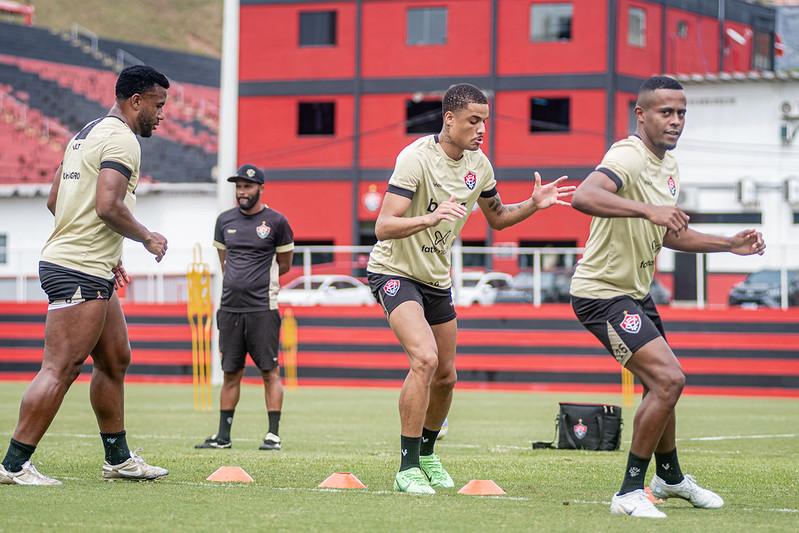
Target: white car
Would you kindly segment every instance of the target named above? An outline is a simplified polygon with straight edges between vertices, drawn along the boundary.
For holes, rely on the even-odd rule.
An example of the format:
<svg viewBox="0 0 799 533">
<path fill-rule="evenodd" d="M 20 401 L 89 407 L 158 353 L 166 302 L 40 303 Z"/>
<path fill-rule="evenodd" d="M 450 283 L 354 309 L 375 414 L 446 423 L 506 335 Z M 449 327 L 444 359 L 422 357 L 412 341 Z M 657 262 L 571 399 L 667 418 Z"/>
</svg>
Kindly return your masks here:
<svg viewBox="0 0 799 533">
<path fill-rule="evenodd" d="M 376 303 L 369 287 L 354 277 L 343 275 L 313 275 L 307 278 L 303 276 L 296 278 L 280 289 L 278 296 L 278 303 L 286 305 L 302 306 L 325 305 L 372 305 Z"/>
<path fill-rule="evenodd" d="M 501 272 L 463 272 L 461 276 L 462 287 L 454 290 L 455 294 L 454 299 L 455 304 L 459 306 L 467 306 L 477 303 L 481 305 L 491 305 L 494 301 L 499 290 L 508 287 L 509 283 L 512 278 L 509 274 Z"/>
</svg>

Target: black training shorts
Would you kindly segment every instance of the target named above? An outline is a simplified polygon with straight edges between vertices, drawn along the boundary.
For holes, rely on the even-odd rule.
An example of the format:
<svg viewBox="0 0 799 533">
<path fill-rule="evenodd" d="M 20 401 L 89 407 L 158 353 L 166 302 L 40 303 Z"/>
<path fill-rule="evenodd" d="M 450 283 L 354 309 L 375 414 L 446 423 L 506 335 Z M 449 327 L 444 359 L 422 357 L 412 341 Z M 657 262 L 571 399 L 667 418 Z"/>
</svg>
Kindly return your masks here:
<svg viewBox="0 0 799 533">
<path fill-rule="evenodd" d="M 643 300 L 636 300 L 628 296 L 622 296 L 610 299 L 592 299 L 575 297 L 571 298 L 574 312 L 584 327 L 597 337 L 618 362 L 624 366 L 634 353 L 646 344 L 659 336 L 665 338 L 662 321 L 652 300 L 648 294 Z"/>
<path fill-rule="evenodd" d="M 221 354 L 222 369 L 226 372 L 236 372 L 244 368 L 246 354 L 249 353 L 253 361 L 259 369 L 267 371 L 278 366 L 278 354 L 281 319 L 278 310 L 271 310 L 240 313 L 226 311 L 219 309 L 217 313 L 217 323 L 219 331 L 219 346 Z"/>
<path fill-rule="evenodd" d="M 441 289 L 432 287 L 408 278 L 367 272 L 367 276 L 370 287 L 375 297 L 382 307 L 387 317 L 400 304 L 410 300 L 416 301 L 423 308 L 425 319 L 431 326 L 448 322 L 456 318 L 456 314 L 453 303 L 450 289 Z"/>
<path fill-rule="evenodd" d="M 97 299 L 109 299 L 114 292 L 115 284 L 114 278 L 104 279 L 44 261 L 39 261 L 39 274 L 41 287 L 47 295 L 50 305 L 49 309 L 55 309 L 72 306 L 85 301 Z"/>
</svg>

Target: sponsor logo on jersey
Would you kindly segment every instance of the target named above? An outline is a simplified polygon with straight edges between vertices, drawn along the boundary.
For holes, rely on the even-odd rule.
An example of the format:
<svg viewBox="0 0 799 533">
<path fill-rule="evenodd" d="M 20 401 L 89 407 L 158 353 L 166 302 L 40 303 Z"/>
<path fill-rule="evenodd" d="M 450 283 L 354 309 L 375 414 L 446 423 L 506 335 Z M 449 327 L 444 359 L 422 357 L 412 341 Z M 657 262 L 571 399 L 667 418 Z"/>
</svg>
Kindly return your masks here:
<svg viewBox="0 0 799 533">
<path fill-rule="evenodd" d="M 257 236 L 258 234 L 259 238 L 264 239 L 269 235 L 271 231 L 270 227 L 266 225 L 265 221 L 262 221 L 262 224 L 256 228 Z"/>
<path fill-rule="evenodd" d="M 676 195 L 676 184 L 673 178 L 673 177 L 670 176 L 667 183 L 671 194 L 674 196 Z"/>
<path fill-rule="evenodd" d="M 443 234 L 441 231 L 436 230 L 432 237 L 432 246 L 428 246 L 422 245 L 421 250 L 426 253 L 430 253 L 447 254 L 449 250 L 449 246 L 447 241 L 451 233 L 451 230 Z"/>
<path fill-rule="evenodd" d="M 476 185 L 477 177 L 474 173 L 470 171 L 467 174 L 464 178 L 464 181 L 469 190 L 474 190 L 474 189 Z"/>
<path fill-rule="evenodd" d="M 400 280 L 395 279 L 391 279 L 385 283 L 383 289 L 385 293 L 389 296 L 395 296 L 400 288 Z"/>
<path fill-rule="evenodd" d="M 62 175 L 62 179 L 65 180 L 79 180 L 81 176 L 80 172 L 74 171 L 72 172 L 63 172 Z"/>
<path fill-rule="evenodd" d="M 574 425 L 573 428 L 574 435 L 579 439 L 583 439 L 587 433 L 588 429 L 582 422 L 582 419 L 579 419 L 578 424 Z"/>
<path fill-rule="evenodd" d="M 625 316 L 620 325 L 624 330 L 630 333 L 635 334 L 640 330 L 641 326 L 641 319 L 639 314 L 627 314 L 625 311 Z"/>
</svg>

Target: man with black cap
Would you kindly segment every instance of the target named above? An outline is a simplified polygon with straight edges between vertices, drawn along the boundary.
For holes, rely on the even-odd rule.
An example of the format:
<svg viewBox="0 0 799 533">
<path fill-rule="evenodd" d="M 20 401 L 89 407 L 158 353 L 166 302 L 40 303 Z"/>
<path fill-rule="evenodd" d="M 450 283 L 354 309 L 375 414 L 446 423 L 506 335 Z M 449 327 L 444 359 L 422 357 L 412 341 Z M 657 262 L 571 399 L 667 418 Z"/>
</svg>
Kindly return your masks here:
<svg viewBox="0 0 799 533">
<path fill-rule="evenodd" d="M 213 245 L 217 248 L 223 274 L 223 286 L 220 306 L 217 315 L 220 349 L 224 376 L 220 399 L 219 432 L 194 448 L 231 448 L 230 432 L 234 413 L 240 394 L 240 384 L 244 373 L 245 359 L 247 352 L 260 370 L 265 388 L 265 398 L 269 422 L 268 431 L 260 450 L 281 450 L 281 440 L 278 434 L 283 397 L 278 362 L 279 335 L 281 322 L 277 301 L 279 277 L 289 271 L 292 261 L 294 247 L 292 230 L 285 216 L 261 203 L 264 186 L 264 172 L 252 164 L 244 164 L 228 181 L 235 182 L 237 207 L 224 212 L 217 218 Z"/>
</svg>

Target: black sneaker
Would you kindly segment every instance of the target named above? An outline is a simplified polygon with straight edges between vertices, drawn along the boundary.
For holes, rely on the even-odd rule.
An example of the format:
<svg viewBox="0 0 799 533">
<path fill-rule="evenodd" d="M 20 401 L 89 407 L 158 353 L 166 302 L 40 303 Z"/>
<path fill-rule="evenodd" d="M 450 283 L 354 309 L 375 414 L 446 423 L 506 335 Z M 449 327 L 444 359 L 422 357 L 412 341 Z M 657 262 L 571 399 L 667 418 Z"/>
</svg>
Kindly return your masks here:
<svg viewBox="0 0 799 533">
<path fill-rule="evenodd" d="M 261 450 L 280 450 L 282 446 L 280 437 L 272 433 L 267 433 L 263 444 L 258 448 Z"/>
<path fill-rule="evenodd" d="M 231 442 L 229 441 L 218 440 L 217 435 L 213 435 L 204 442 L 200 444 L 193 446 L 198 449 L 217 448 L 231 448 Z"/>
</svg>

